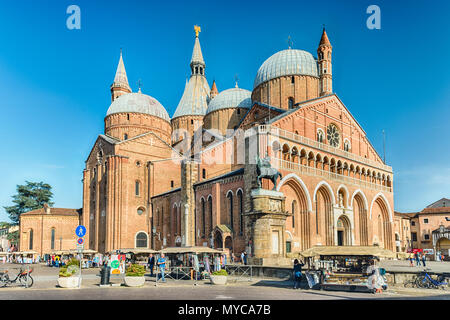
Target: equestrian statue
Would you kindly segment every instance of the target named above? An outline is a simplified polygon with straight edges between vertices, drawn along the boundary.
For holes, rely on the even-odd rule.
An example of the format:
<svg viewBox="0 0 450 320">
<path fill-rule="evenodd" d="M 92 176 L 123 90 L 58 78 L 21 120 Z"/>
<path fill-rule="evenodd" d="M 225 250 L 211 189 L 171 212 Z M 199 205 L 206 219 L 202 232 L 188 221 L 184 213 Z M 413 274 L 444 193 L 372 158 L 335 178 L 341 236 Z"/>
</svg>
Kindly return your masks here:
<svg viewBox="0 0 450 320">
<path fill-rule="evenodd" d="M 276 191 L 277 185 L 277 180 L 279 176 L 281 181 L 282 177 L 282 174 L 275 168 L 271 168 L 270 158 L 267 154 L 264 159 L 261 159 L 258 154 L 256 157 L 257 167 L 256 165 L 258 187 L 260 188 L 262 187 L 262 183 L 261 182 L 263 178 L 270 179 L 274 185 L 273 189 L 271 190 Z"/>
</svg>

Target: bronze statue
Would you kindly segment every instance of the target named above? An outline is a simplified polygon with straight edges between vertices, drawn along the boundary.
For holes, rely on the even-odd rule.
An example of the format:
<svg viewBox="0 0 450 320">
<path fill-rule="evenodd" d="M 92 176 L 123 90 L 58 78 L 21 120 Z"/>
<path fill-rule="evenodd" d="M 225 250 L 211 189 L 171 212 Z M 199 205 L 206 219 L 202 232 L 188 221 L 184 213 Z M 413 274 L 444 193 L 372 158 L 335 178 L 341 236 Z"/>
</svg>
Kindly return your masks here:
<svg viewBox="0 0 450 320">
<path fill-rule="evenodd" d="M 271 168 L 270 158 L 267 154 L 266 158 L 262 159 L 258 156 L 256 156 L 257 166 L 256 165 L 258 187 L 261 188 L 262 186 L 261 182 L 263 178 L 266 178 L 271 180 L 274 185 L 273 189 L 271 190 L 275 191 L 277 187 L 277 181 L 278 177 L 282 178 L 282 174 L 275 168 Z"/>
</svg>

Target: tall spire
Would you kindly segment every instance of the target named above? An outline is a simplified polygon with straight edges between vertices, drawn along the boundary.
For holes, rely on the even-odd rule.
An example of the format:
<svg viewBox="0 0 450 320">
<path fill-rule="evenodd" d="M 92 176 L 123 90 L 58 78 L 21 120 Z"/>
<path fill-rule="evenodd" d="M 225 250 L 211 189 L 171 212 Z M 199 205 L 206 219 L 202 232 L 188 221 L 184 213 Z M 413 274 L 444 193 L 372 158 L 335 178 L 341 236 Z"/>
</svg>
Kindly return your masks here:
<svg viewBox="0 0 450 320">
<path fill-rule="evenodd" d="M 111 85 L 112 101 L 113 101 L 119 96 L 125 93 L 130 93 L 131 89 L 129 85 L 125 68 L 122 55 L 122 49 L 120 49 L 120 57 L 115 76 L 113 84 Z"/>
<path fill-rule="evenodd" d="M 194 75 L 198 74 L 203 75 L 204 75 L 205 64 L 202 53 L 199 38 L 199 33 L 201 32 L 201 28 L 198 26 L 194 26 L 194 28 L 196 35 L 194 47 L 192 56 L 190 64 L 191 68 L 191 74 Z"/>
<path fill-rule="evenodd" d="M 331 44 L 328 38 L 325 28 L 325 26 L 323 26 L 323 31 L 319 46 L 324 45 L 331 46 Z"/>
<path fill-rule="evenodd" d="M 210 98 L 212 99 L 216 96 L 217 96 L 219 92 L 218 91 L 215 81 L 214 79 L 213 82 L 210 93 Z"/>
</svg>

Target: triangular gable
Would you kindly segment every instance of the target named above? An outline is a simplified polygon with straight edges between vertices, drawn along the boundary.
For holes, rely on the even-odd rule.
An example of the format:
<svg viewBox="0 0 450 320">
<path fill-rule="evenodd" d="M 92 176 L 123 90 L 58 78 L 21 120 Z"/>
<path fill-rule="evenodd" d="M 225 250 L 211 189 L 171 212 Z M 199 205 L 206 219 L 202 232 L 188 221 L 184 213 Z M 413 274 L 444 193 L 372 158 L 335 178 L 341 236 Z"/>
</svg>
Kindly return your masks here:
<svg viewBox="0 0 450 320">
<path fill-rule="evenodd" d="M 247 126 L 257 121 L 264 120 L 268 117 L 271 119 L 276 117 L 281 114 L 286 112 L 286 110 L 281 109 L 268 105 L 258 102 L 254 102 L 250 109 L 243 118 L 237 127 L 243 129 Z M 255 112 L 262 112 L 260 116 L 255 118 Z"/>
<path fill-rule="evenodd" d="M 374 153 L 374 154 L 382 164 L 382 159 L 369 140 L 364 130 L 351 113 L 348 109 L 339 98 L 336 94 L 333 94 L 325 96 L 306 101 L 298 104 L 298 108 L 290 110 L 278 116 L 270 121 L 269 124 L 274 125 L 280 125 L 285 118 L 289 116 L 294 116 L 297 114 L 306 112 L 310 110 L 316 109 L 317 104 L 322 103 L 327 103 L 333 100 L 337 103 L 338 107 L 344 111 L 344 116 L 351 122 L 352 126 L 357 127 L 362 134 L 362 138 L 367 141 L 370 151 Z M 339 119 L 339 121 L 343 121 L 345 119 Z"/>
<path fill-rule="evenodd" d="M 100 134 L 97 138 L 86 160 L 85 159 L 85 163 L 87 163 L 91 157 L 94 151 L 98 149 L 100 142 L 105 143 L 105 145 L 113 147 L 112 146 L 116 144 L 121 140 L 102 134 Z"/>
</svg>

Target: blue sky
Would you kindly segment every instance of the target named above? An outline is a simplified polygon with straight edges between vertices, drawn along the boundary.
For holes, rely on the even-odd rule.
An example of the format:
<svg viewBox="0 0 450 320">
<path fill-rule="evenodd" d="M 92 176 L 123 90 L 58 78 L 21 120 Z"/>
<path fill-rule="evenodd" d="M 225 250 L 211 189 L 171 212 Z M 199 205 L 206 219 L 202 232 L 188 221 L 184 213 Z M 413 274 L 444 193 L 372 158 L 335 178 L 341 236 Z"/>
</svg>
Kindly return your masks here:
<svg viewBox="0 0 450 320">
<path fill-rule="evenodd" d="M 379 154 L 383 153 L 382 129 L 386 131 L 386 160 L 394 168 L 395 209 L 403 212 L 420 210 L 431 202 L 450 195 L 450 137 L 448 121 L 450 117 L 450 44 L 448 40 L 450 3 L 446 1 L 224 1 L 53 1 L 3 1 L 0 5 L 0 112 L 0 133 L 2 140 L 0 163 L 0 221 L 8 219 L 2 207 L 9 205 L 17 185 L 28 181 L 43 181 L 53 186 L 55 207 L 82 207 L 82 172 L 85 161 L 98 134 L 103 132 L 103 120 L 110 103 L 109 87 L 113 80 L 121 47 L 131 88 L 136 91 L 138 79 L 142 79 L 143 92 L 157 98 L 172 115 L 183 92 L 194 41 L 193 25 L 198 24 L 202 27 L 200 39 L 207 66 L 206 74 L 210 84 L 215 79 L 220 91 L 234 86 L 234 75 L 238 74 L 240 87 L 252 90 L 254 78 L 260 65 L 273 53 L 287 48 L 287 37 L 292 36 L 294 48 L 309 51 L 315 56 L 324 23 L 333 48 L 333 89 L 364 129 Z M 66 9 L 73 3 L 81 8 L 81 30 L 66 29 Z M 381 30 L 369 30 L 366 26 L 367 6 L 377 4 L 381 10 Z"/>
</svg>

